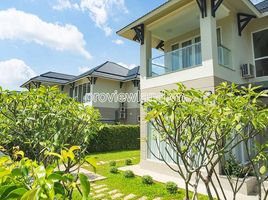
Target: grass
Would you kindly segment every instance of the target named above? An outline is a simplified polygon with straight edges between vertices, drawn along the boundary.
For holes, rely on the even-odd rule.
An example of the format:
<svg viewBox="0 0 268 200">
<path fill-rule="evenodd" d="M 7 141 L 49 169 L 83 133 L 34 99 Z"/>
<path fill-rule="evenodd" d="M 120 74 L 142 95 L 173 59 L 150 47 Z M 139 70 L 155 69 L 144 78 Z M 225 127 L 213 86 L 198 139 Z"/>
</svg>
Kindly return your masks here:
<svg viewBox="0 0 268 200">
<path fill-rule="evenodd" d="M 152 185 L 147 185 L 143 184 L 141 178 L 137 176 L 134 178 L 125 178 L 123 172 L 119 172 L 118 174 L 113 174 L 109 172 L 110 170 L 109 162 L 113 160 L 122 160 L 118 161 L 116 166 L 119 167 L 125 166 L 125 159 L 136 157 L 132 160 L 133 164 L 138 164 L 140 157 L 140 151 L 123 151 L 121 152 L 115 152 L 107 153 L 93 154 L 93 156 L 97 158 L 98 162 L 103 161 L 108 163 L 103 165 L 99 165 L 97 169 L 97 174 L 103 175 L 108 178 L 101 181 L 97 181 L 96 184 L 105 184 L 111 190 L 117 189 L 124 194 L 134 194 L 139 196 L 139 197 L 143 196 L 147 196 L 149 200 L 153 199 L 157 197 L 162 197 L 163 200 L 180 199 L 184 199 L 185 193 L 183 189 L 178 190 L 177 194 L 169 194 L 166 189 L 165 184 L 160 183 L 156 182 Z M 208 198 L 199 194 L 199 200 L 204 200 Z"/>
</svg>

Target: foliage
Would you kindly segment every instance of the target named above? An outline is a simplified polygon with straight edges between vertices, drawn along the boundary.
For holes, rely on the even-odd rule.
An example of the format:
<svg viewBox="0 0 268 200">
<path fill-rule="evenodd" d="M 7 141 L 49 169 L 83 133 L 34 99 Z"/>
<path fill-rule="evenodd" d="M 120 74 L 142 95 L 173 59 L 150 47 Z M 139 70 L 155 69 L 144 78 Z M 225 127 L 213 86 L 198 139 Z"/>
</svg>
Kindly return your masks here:
<svg viewBox="0 0 268 200">
<path fill-rule="evenodd" d="M 111 167 L 110 169 L 110 173 L 117 174 L 119 171 L 117 167 Z"/>
<path fill-rule="evenodd" d="M 178 187 L 176 183 L 172 182 L 167 182 L 166 184 L 166 188 L 169 193 L 173 194 L 177 193 L 178 189 Z"/>
<path fill-rule="evenodd" d="M 133 125 L 105 125 L 91 140 L 89 145 L 87 149 L 88 153 L 99 152 L 119 151 L 120 150 L 136 150 L 140 148 L 140 131 L 139 126 Z"/>
<path fill-rule="evenodd" d="M 9 199 L 34 200 L 43 200 L 71 199 L 74 190 L 78 190 L 83 198 L 85 200 L 89 198 L 90 188 L 88 177 L 81 173 L 75 174 L 74 171 L 79 172 L 82 163 L 89 159 L 82 160 L 77 158 L 77 155 L 80 154 L 80 147 L 74 146 L 69 149 L 63 149 L 60 154 L 52 152 L 46 152 L 46 157 L 56 157 L 57 162 L 46 167 L 42 164 L 32 160 L 24 156 L 23 151 L 14 151 L 13 158 L 6 156 L 0 157 L 0 199 L 5 200 Z M 70 163 L 75 163 L 76 169 L 73 171 L 67 167 Z M 88 163 L 90 164 L 95 166 L 94 163 Z"/>
<path fill-rule="evenodd" d="M 111 167 L 116 166 L 116 161 L 110 161 L 109 164 Z"/>
<path fill-rule="evenodd" d="M 126 159 L 125 161 L 125 165 L 132 165 L 132 160 L 130 159 Z"/>
<path fill-rule="evenodd" d="M 153 183 L 153 178 L 152 177 L 148 175 L 144 175 L 143 177 L 142 175 L 142 183 L 148 185 L 152 185 Z"/>
<path fill-rule="evenodd" d="M 189 190 L 189 186 L 193 187 L 195 192 L 193 199 L 197 198 L 197 188 L 200 178 L 205 185 L 210 199 L 213 199 L 211 190 L 214 190 L 218 198 L 220 198 L 219 192 L 223 193 L 223 199 L 227 199 L 221 186 L 219 191 L 215 186 L 211 177 L 214 176 L 219 177 L 215 172 L 216 166 L 224 159 L 224 155 L 228 154 L 240 144 L 247 144 L 257 136 L 262 135 L 267 125 L 268 117 L 268 109 L 263 107 L 259 99 L 267 96 L 268 91 L 256 92 L 260 87 L 243 87 L 239 88 L 234 84 L 230 85 L 223 83 L 216 88 L 215 95 L 208 91 L 202 91 L 194 89 L 188 89 L 182 84 L 178 84 L 178 89 L 164 90 L 160 98 L 153 98 L 145 102 L 144 106 L 146 113 L 146 120 L 153 128 L 154 132 L 153 141 L 159 152 L 156 155 L 151 149 L 151 141 L 147 141 L 150 150 L 157 159 L 165 163 L 169 168 L 178 173 L 184 181 L 185 185 L 186 195 L 185 199 L 190 200 Z M 233 190 L 234 197 L 241 188 L 230 180 L 230 184 Z M 168 147 L 161 150 L 160 143 L 166 143 Z M 216 178 L 216 182 L 221 185 L 220 179 Z M 201 169 L 205 169 L 207 173 L 201 173 Z M 176 166 L 170 164 L 170 159 Z M 163 155 L 163 150 L 166 155 Z"/>
<path fill-rule="evenodd" d="M 11 154 L 12 146 L 19 146 L 21 150 L 23 150 L 28 157 L 39 162 L 43 162 L 46 166 L 52 161 L 44 158 L 48 158 L 43 154 L 47 151 L 55 152 L 59 153 L 62 148 L 79 144 L 83 153 L 86 146 L 87 148 L 90 137 L 100 128 L 98 121 L 100 116 L 99 112 L 91 107 L 82 105 L 72 98 L 67 97 L 67 95 L 60 92 L 57 87 L 44 87 L 42 86 L 38 89 L 33 89 L 29 91 L 21 92 L 12 92 L 0 90 L 0 129 L 2 134 L 0 136 L 1 143 Z"/>
<path fill-rule="evenodd" d="M 135 176 L 133 172 L 134 171 L 128 170 L 124 172 L 125 179 L 126 178 L 134 178 Z"/>
<path fill-rule="evenodd" d="M 240 164 L 237 160 L 235 156 L 231 153 L 230 153 L 227 158 L 223 167 L 223 171 L 225 175 L 230 176 L 242 178 L 246 177 L 251 171 L 252 173 L 252 168 L 251 168 L 246 165 Z"/>
</svg>

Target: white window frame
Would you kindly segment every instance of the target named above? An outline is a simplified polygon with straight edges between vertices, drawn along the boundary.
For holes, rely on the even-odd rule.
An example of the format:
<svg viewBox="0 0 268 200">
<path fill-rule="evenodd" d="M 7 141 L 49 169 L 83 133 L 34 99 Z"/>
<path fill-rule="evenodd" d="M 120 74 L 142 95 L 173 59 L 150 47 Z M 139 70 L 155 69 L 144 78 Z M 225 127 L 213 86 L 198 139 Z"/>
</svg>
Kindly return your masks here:
<svg viewBox="0 0 268 200">
<path fill-rule="evenodd" d="M 256 61 L 261 60 L 267 58 L 268 58 L 268 56 L 263 57 L 261 58 L 257 58 L 256 60 L 255 56 L 254 45 L 254 40 L 253 38 L 254 34 L 265 30 L 268 30 L 268 27 L 264 27 L 266 28 L 259 29 L 251 32 L 251 40 L 252 52 L 253 58 L 252 56 L 252 61 L 254 64 L 254 77 L 257 78 L 264 78 L 266 77 L 267 79 L 268 75 L 264 76 L 261 76 L 257 77 L 256 62 Z"/>
</svg>

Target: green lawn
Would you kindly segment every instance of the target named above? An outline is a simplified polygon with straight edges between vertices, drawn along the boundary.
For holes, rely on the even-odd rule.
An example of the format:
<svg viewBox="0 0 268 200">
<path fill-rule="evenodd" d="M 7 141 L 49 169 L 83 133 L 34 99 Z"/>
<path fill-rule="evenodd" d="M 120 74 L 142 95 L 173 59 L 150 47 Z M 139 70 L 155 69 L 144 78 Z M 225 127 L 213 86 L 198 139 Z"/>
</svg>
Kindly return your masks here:
<svg viewBox="0 0 268 200">
<path fill-rule="evenodd" d="M 124 151 L 120 152 L 105 153 L 95 154 L 91 155 L 96 157 L 98 162 L 102 161 L 107 162 L 107 164 L 99 165 L 97 169 L 97 174 L 103 175 L 108 178 L 101 181 L 97 181 L 96 184 L 105 184 L 111 190 L 115 189 L 119 190 L 122 194 L 134 194 L 139 196 L 139 197 L 143 196 L 147 196 L 149 200 L 157 197 L 162 197 L 163 200 L 182 199 L 184 198 L 184 189 L 179 189 L 177 195 L 172 195 L 167 192 L 164 184 L 155 182 L 154 184 L 150 186 L 143 184 L 140 177 L 137 177 L 129 179 L 124 177 L 124 173 L 120 172 L 117 174 L 111 174 L 109 171 L 110 167 L 109 165 L 109 161 L 116 160 L 123 160 L 118 162 L 117 163 L 117 167 L 125 166 L 125 159 L 136 157 L 133 160 L 133 164 L 138 164 L 140 157 L 140 151 Z M 202 200 L 208 199 L 205 197 L 200 195 L 199 199 Z"/>
</svg>

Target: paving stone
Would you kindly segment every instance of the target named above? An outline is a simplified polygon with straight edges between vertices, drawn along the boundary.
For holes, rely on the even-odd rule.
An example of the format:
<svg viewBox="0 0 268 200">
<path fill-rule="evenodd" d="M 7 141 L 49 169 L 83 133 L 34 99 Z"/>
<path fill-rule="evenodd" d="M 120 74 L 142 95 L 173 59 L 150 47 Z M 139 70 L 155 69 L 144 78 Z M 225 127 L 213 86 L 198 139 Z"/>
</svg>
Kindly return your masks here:
<svg viewBox="0 0 268 200">
<path fill-rule="evenodd" d="M 99 194 L 95 196 L 92 197 L 95 199 L 99 199 L 105 196 L 105 194 Z"/>
<path fill-rule="evenodd" d="M 100 189 L 95 191 L 95 193 L 102 193 L 108 190 L 108 188 L 102 188 Z"/>
<path fill-rule="evenodd" d="M 111 195 L 111 199 L 116 199 L 121 197 L 124 196 L 122 193 L 118 193 L 114 194 L 112 197 Z"/>
<path fill-rule="evenodd" d="M 107 193 L 110 195 L 114 194 L 118 192 L 118 190 L 113 190 Z"/>
<path fill-rule="evenodd" d="M 96 190 L 99 189 L 107 186 L 105 185 L 97 185 L 92 188 Z"/>
<path fill-rule="evenodd" d="M 142 197 L 137 200 L 145 200 L 149 199 L 145 196 Z"/>
<path fill-rule="evenodd" d="M 125 198 L 124 196 L 124 200 L 128 200 L 132 199 L 136 197 L 136 195 L 132 194 L 127 195 Z"/>
</svg>

